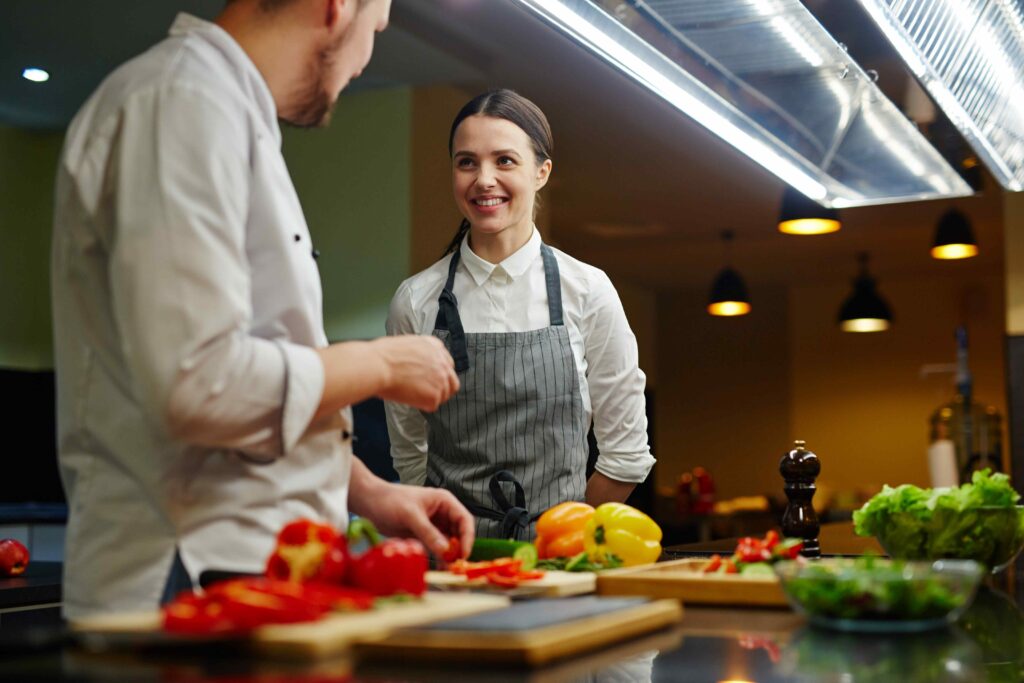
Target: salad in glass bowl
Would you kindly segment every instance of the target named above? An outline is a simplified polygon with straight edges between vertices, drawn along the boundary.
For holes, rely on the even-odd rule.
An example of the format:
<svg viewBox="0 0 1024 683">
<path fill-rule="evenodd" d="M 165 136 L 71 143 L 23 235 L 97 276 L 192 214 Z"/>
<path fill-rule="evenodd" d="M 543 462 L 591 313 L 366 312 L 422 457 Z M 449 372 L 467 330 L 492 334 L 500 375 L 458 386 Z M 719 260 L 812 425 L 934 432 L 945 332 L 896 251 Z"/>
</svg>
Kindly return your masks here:
<svg viewBox="0 0 1024 683">
<path fill-rule="evenodd" d="M 1019 554 L 1024 544 L 1024 506 L 1018 505 L 1020 495 L 1014 490 L 1005 474 L 993 474 L 986 470 L 973 473 L 972 482 L 957 487 L 924 489 L 911 485 L 886 486 L 853 515 L 855 530 L 858 535 L 875 536 L 890 557 L 911 560 L 970 559 L 984 565 L 994 573 L 1002 570 Z"/>
<path fill-rule="evenodd" d="M 833 558 L 804 562 L 781 562 L 774 566 L 788 600 L 798 612 L 805 614 L 812 623 L 846 631 L 886 632 L 897 631 L 905 632 L 926 630 L 943 626 L 957 619 L 973 600 L 984 569 L 978 563 L 968 560 L 945 560 L 933 562 L 913 562 L 868 556 L 854 559 Z"/>
</svg>

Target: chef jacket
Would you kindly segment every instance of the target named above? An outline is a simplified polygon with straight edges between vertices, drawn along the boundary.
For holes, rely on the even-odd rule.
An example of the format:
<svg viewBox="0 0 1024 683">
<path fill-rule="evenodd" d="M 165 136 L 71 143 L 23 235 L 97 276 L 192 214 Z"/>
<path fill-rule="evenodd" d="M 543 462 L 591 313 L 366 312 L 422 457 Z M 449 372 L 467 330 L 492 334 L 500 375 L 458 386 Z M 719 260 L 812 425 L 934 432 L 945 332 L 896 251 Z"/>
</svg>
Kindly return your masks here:
<svg viewBox="0 0 1024 683">
<path fill-rule="evenodd" d="M 595 466 L 598 472 L 622 482 L 643 482 L 655 462 L 649 448 L 644 393 L 646 377 L 638 365 L 638 347 L 614 286 L 603 271 L 579 261 L 557 249 L 552 249 L 559 267 L 564 317 L 578 374 L 582 401 L 588 424 L 591 418 L 600 453 Z M 469 246 L 468 236 L 463 240 L 453 288 L 465 333 L 520 332 L 547 327 L 550 323 L 540 233 L 535 228 L 526 244 L 497 265 L 478 257 Z M 439 296 L 447 278 L 451 255 L 401 283 L 391 302 L 387 324 L 387 334 L 431 334 L 436 320 Z M 422 484 L 426 481 L 427 423 L 422 414 L 410 407 L 389 402 L 385 404 L 394 465 L 403 483 Z"/>
<path fill-rule="evenodd" d="M 156 607 L 177 550 L 193 582 L 207 568 L 261 572 L 278 530 L 289 520 L 304 516 L 344 525 L 352 450 L 341 434 L 351 424 L 348 410 L 313 423 L 324 385 L 324 369 L 314 349 L 328 343 L 322 326 L 321 287 L 307 226 L 282 156 L 275 104 L 261 73 L 230 35 L 214 24 L 181 13 L 163 42 L 114 71 L 88 100 L 69 127 L 58 171 L 52 261 L 52 296 L 58 393 L 58 440 L 60 467 L 69 507 L 65 564 L 64 609 L 67 616 Z"/>
</svg>

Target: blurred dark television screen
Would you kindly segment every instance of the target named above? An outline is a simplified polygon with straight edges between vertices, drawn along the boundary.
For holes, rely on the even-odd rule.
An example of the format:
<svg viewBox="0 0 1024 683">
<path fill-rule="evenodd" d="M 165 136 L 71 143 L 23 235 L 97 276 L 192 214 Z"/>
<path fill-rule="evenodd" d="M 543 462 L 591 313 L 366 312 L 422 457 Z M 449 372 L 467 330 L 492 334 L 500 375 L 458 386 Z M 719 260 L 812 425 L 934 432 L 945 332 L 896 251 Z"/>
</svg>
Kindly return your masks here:
<svg viewBox="0 0 1024 683">
<path fill-rule="evenodd" d="M 10 520 L 29 521 L 36 518 L 44 519 L 66 515 L 65 499 L 57 466 L 54 372 L 49 370 L 37 371 L 0 368 L 0 386 L 6 398 L 2 418 L 6 473 L 0 477 L 0 517 Z"/>
</svg>

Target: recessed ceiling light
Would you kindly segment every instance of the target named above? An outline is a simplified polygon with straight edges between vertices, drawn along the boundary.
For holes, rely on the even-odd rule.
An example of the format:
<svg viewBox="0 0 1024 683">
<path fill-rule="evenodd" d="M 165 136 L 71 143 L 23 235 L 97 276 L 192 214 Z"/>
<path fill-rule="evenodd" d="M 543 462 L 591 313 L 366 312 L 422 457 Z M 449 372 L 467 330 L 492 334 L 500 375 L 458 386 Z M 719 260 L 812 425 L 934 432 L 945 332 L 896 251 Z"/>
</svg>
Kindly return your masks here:
<svg viewBox="0 0 1024 683">
<path fill-rule="evenodd" d="M 40 83 L 48 81 L 50 76 L 46 70 L 29 66 L 22 71 L 22 77 L 33 82 Z"/>
</svg>

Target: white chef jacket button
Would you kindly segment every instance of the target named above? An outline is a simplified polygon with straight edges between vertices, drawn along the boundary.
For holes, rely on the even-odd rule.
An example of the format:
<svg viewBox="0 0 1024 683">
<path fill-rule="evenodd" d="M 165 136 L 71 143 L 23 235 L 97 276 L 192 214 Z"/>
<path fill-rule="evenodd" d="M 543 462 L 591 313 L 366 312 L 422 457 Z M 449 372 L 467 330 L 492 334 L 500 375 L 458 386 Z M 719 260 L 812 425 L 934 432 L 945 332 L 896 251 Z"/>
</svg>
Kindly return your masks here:
<svg viewBox="0 0 1024 683">
<path fill-rule="evenodd" d="M 318 259 L 320 255 L 320 251 L 319 250 L 314 248 L 313 250 L 312 248 L 311 254 L 313 259 L 316 260 Z"/>
<path fill-rule="evenodd" d="M 217 395 L 223 392 L 225 388 L 225 382 L 222 380 L 218 380 L 220 381 L 215 382 L 211 388 L 211 394 Z"/>
<path fill-rule="evenodd" d="M 299 234 L 294 234 L 294 241 L 297 242 L 301 241 L 301 235 Z"/>
</svg>

